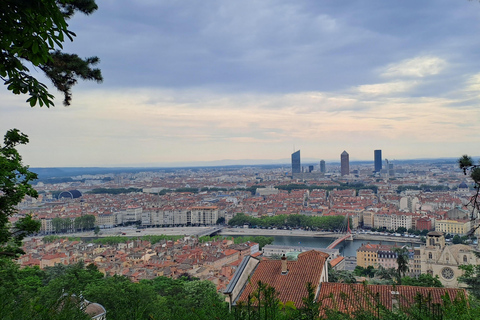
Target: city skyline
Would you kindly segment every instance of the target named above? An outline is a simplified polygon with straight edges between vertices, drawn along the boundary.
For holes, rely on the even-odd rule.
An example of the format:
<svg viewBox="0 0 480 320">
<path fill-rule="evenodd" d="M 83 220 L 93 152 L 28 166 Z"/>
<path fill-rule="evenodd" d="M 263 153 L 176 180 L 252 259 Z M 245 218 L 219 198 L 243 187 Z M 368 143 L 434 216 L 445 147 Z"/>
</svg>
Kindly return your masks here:
<svg viewBox="0 0 480 320">
<path fill-rule="evenodd" d="M 158 2 L 144 1 L 134 3 L 123 1 L 101 1 L 98 11 L 89 16 L 76 15 L 69 21 L 70 29 L 78 35 L 73 43 L 64 43 L 65 51 L 82 57 L 99 56 L 104 84 L 81 82 L 73 89 L 72 107 L 62 107 L 62 96 L 31 66 L 32 74 L 46 83 L 56 97 L 56 108 L 30 108 L 25 101 L 28 97 L 1 90 L 0 133 L 16 127 L 30 137 L 30 144 L 19 147 L 24 163 L 34 167 L 63 167 L 192 165 L 224 160 L 239 164 L 246 159 L 259 162 L 288 158 L 292 145 L 301 150 L 303 158 L 333 161 L 343 149 L 348 150 L 351 161 L 372 159 L 372 150 L 381 149 L 390 159 L 455 158 L 465 154 L 478 156 L 472 146 L 480 144 L 480 134 L 475 129 L 480 117 L 480 70 L 478 32 L 480 4 L 472 1 L 454 2 L 444 0 L 352 3 L 307 1 L 295 3 L 267 1 Z"/>
</svg>

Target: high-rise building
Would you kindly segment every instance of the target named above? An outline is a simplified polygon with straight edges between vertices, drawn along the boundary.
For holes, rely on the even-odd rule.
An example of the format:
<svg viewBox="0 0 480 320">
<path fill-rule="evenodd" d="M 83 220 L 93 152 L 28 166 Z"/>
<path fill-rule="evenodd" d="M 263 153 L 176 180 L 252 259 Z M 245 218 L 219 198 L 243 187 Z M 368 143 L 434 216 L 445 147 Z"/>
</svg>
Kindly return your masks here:
<svg viewBox="0 0 480 320">
<path fill-rule="evenodd" d="M 292 175 L 296 173 L 301 173 L 301 169 L 300 154 L 300 150 L 299 150 L 291 154 L 292 170 Z"/>
<path fill-rule="evenodd" d="M 374 172 L 380 172 L 382 169 L 382 150 L 374 150 Z"/>
<path fill-rule="evenodd" d="M 326 167 L 325 162 L 326 161 L 322 160 L 320 162 L 320 172 L 322 173 L 326 173 Z"/>
<path fill-rule="evenodd" d="M 345 151 L 343 151 L 341 155 L 341 174 L 342 176 L 347 175 L 349 175 L 350 172 L 349 167 L 349 154 Z"/>
<path fill-rule="evenodd" d="M 386 171 L 389 177 L 393 177 L 395 176 L 395 172 L 393 163 L 389 162 L 387 158 L 385 161 L 386 162 L 386 166 L 385 166 L 387 171 Z"/>
</svg>

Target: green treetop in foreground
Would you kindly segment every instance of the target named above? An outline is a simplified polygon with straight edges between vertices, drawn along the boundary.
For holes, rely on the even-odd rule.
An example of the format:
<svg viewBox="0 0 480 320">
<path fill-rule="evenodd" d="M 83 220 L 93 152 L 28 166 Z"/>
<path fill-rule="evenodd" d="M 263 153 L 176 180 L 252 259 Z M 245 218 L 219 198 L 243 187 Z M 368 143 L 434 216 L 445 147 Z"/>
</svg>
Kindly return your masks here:
<svg viewBox="0 0 480 320">
<path fill-rule="evenodd" d="M 47 86 L 31 75 L 27 65 L 31 65 L 42 70 L 56 88 L 64 94 L 64 105 L 70 105 L 71 99 L 71 87 L 76 84 L 78 78 L 100 82 L 103 80 L 100 70 L 91 67 L 100 61 L 96 56 L 84 59 L 75 54 L 69 54 L 59 51 L 63 48 L 62 44 L 67 38 L 72 41 L 76 34 L 68 29 L 67 20 L 73 16 L 75 12 L 79 11 L 87 15 L 92 13 L 98 8 L 94 0 L 1 0 L 0 6 L 0 77 L 9 90 L 16 94 L 29 94 L 27 101 L 33 108 L 37 103 L 48 107 L 53 106 L 53 95 L 48 91 Z"/>
<path fill-rule="evenodd" d="M 9 222 L 9 218 L 17 212 L 16 205 L 22 201 L 26 195 L 33 197 L 37 197 L 37 192 L 30 184 L 31 181 L 37 178 L 36 174 L 28 170 L 28 166 L 23 166 L 21 156 L 16 149 L 16 146 L 28 143 L 28 137 L 16 129 L 8 131 L 5 136 L 3 145 L 0 145 L 0 256 L 8 256 L 13 257 L 24 252 L 20 248 L 22 239 L 29 234 L 38 230 L 40 226 L 40 222 L 33 220 L 31 216 L 27 216 L 18 220 L 13 226 Z"/>
<path fill-rule="evenodd" d="M 472 320 L 480 318 L 479 302 L 474 297 L 454 299 L 445 296 L 441 305 L 433 304 L 428 297 L 417 297 L 413 303 L 404 307 L 391 309 L 389 305 L 383 305 L 370 291 L 354 292 L 340 298 L 357 309 L 343 311 L 325 306 L 322 300 L 316 301 L 313 288 L 307 285 L 308 296 L 303 297 L 304 306 L 298 309 L 290 302 L 280 303 L 279 292 L 266 284 L 259 283 L 258 289 L 252 293 L 251 299 L 232 308 L 231 313 L 223 295 L 218 294 L 214 284 L 206 280 L 202 281 L 189 277 L 180 277 L 176 279 L 160 277 L 135 283 L 125 277 L 116 275 L 105 277 L 93 264 L 86 266 L 82 263 L 67 266 L 59 265 L 43 269 L 27 267 L 21 269 L 12 261 L 0 258 L 0 319 L 73 320 L 92 319 L 82 311 L 78 301 L 64 298 L 74 295 L 103 305 L 107 312 L 107 319 L 124 320 L 138 319 L 187 320 L 325 320 L 344 320 L 359 319 L 370 320 L 387 319 L 391 320 L 456 319 Z M 369 303 L 363 304 L 354 302 L 364 300 L 363 294 L 372 295 Z"/>
</svg>

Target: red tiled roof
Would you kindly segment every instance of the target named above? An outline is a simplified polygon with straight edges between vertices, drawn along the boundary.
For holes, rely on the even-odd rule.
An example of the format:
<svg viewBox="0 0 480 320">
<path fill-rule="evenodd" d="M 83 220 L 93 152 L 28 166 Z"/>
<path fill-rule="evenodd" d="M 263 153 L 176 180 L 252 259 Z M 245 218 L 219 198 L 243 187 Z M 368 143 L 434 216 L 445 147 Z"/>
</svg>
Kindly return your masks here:
<svg viewBox="0 0 480 320">
<path fill-rule="evenodd" d="M 392 309 L 392 301 L 394 296 L 393 292 L 398 292 L 398 303 L 400 307 L 410 307 L 415 303 L 415 299 L 418 294 L 425 298 L 430 297 L 432 304 L 444 303 L 442 297 L 447 293 L 452 301 L 456 299 L 458 295 L 462 295 L 466 297 L 465 289 L 441 288 L 407 286 L 377 285 L 354 284 L 334 283 L 322 283 L 318 299 L 322 306 L 322 310 L 329 309 L 333 309 L 342 312 L 353 313 L 361 308 L 367 309 L 374 308 L 377 301 L 386 308 Z"/>
<path fill-rule="evenodd" d="M 333 267 L 334 267 L 340 262 L 345 259 L 343 258 L 345 257 L 340 256 L 330 261 L 330 265 Z"/>
<path fill-rule="evenodd" d="M 240 251 L 232 249 L 228 249 L 223 252 L 226 256 L 228 256 L 234 254 Z"/>
<path fill-rule="evenodd" d="M 303 306 L 302 298 L 307 296 L 308 292 L 306 286 L 309 281 L 315 289 L 318 287 L 324 266 L 329 255 L 322 252 L 312 250 L 299 254 L 297 261 L 287 261 L 288 274 L 282 274 L 281 269 L 282 260 L 264 260 L 259 263 L 251 278 L 240 297 L 238 301 L 246 301 L 251 293 L 257 289 L 259 281 L 273 287 L 279 293 L 278 298 L 284 303 L 290 301 L 294 302 L 297 308 Z"/>
</svg>

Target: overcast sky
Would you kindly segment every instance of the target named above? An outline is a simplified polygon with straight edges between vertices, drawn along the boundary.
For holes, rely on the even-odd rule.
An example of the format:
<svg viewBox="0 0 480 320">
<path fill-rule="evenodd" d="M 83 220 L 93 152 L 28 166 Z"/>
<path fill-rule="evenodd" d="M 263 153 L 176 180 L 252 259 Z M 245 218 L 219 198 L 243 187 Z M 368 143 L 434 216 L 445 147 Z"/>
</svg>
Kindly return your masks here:
<svg viewBox="0 0 480 320">
<path fill-rule="evenodd" d="M 373 160 L 373 149 L 382 149 L 384 158 L 397 159 L 456 157 L 466 153 L 476 156 L 480 154 L 480 2 L 467 0 L 395 1 L 275 1 L 221 0 L 217 1 L 97 0 L 100 9 L 91 16 L 77 15 L 69 21 L 70 29 L 78 34 L 73 43 L 65 44 L 65 51 L 78 54 L 83 57 L 98 56 L 104 79 L 102 84 L 83 82 L 74 87 L 72 106 L 63 107 L 61 94 L 51 89 L 56 96 L 54 108 L 29 107 L 25 102 L 28 96 L 15 96 L 5 88 L 0 91 L 0 132 L 16 127 L 30 136 L 30 144 L 20 149 L 25 163 L 35 167 L 76 166 L 112 166 L 182 164 L 200 164 L 204 161 L 255 159 L 287 159 L 295 149 L 300 149 L 302 158 L 321 159 L 339 161 L 341 152 L 348 151 L 351 160 Z"/>
</svg>

